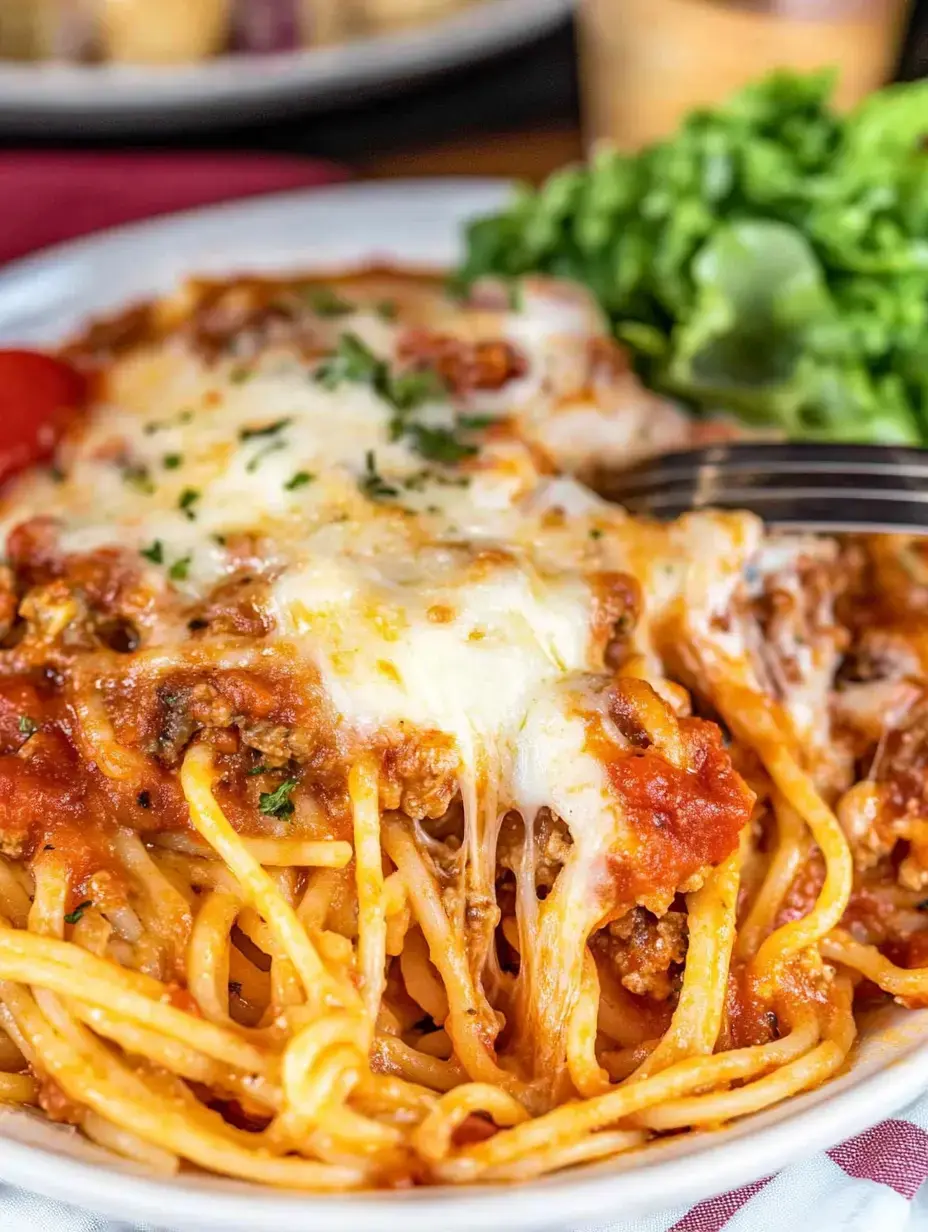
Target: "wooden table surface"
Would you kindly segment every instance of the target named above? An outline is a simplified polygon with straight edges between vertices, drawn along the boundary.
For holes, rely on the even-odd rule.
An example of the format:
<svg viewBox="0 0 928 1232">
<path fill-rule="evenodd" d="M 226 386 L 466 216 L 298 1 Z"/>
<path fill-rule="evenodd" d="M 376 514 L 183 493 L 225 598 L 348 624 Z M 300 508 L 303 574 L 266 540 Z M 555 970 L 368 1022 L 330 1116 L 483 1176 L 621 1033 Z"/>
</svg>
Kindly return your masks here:
<svg viewBox="0 0 928 1232">
<path fill-rule="evenodd" d="M 582 157 L 583 149 L 579 124 L 541 126 L 470 137 L 416 149 L 379 155 L 358 164 L 358 175 L 369 178 L 387 178 L 399 176 L 464 175 L 514 178 L 538 183 L 555 170 Z"/>
</svg>

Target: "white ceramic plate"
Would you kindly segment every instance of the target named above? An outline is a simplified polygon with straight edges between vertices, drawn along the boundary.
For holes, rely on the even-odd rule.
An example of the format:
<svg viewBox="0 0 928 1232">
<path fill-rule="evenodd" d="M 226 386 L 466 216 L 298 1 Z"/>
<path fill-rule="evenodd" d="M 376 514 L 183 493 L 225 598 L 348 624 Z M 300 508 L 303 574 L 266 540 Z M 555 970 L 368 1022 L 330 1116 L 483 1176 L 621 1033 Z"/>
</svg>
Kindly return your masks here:
<svg viewBox="0 0 928 1232">
<path fill-rule="evenodd" d="M 19 1112 L 0 1113 L 0 1179 L 126 1220 L 207 1232 L 469 1232 L 476 1227 L 514 1232 L 566 1231 L 591 1220 L 601 1224 L 694 1201 L 768 1174 L 797 1159 L 849 1137 L 909 1103 L 928 1083 L 928 1013 L 890 1009 L 868 1022 L 851 1070 L 826 1087 L 717 1132 L 682 1136 L 645 1151 L 520 1187 L 440 1190 L 324 1198 L 274 1191 L 202 1175 L 159 1181 L 83 1142 L 74 1133 Z M 184 273 L 343 267 L 377 259 L 428 267 L 453 263 L 463 220 L 498 206 L 506 190 L 500 183 L 446 180 L 347 186 L 275 196 L 130 227 L 57 248 L 8 268 L 0 277 L 0 343 L 53 343 L 77 328 L 87 316 L 172 287 Z"/>
<path fill-rule="evenodd" d="M 0 61 L 0 130 L 77 133 L 166 128 L 269 117 L 299 106 L 301 110 L 350 96 L 355 99 L 375 90 L 457 65 L 531 41 L 566 18 L 575 0 L 487 0 L 422 27 L 336 45 L 268 56 L 228 56 L 191 66 L 163 67 L 112 65 L 22 64 Z"/>
</svg>

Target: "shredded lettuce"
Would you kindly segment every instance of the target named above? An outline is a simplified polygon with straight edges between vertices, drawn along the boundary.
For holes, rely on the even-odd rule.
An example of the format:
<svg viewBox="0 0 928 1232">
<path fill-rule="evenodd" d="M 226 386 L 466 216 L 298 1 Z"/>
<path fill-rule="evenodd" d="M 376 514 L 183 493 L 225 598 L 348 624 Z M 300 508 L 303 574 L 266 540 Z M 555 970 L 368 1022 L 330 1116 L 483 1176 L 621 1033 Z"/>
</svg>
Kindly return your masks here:
<svg viewBox="0 0 928 1232">
<path fill-rule="evenodd" d="M 587 167 L 565 168 L 539 189 L 520 188 L 507 210 L 471 223 L 459 284 L 466 286 L 485 274 L 515 279 L 532 271 L 576 279 L 592 289 L 649 385 L 683 399 L 699 412 L 731 411 L 752 425 L 777 428 L 794 438 L 928 444 L 928 81 L 892 86 L 873 95 L 847 116 L 829 107 L 834 75 L 779 72 L 745 89 L 719 108 L 692 112 L 673 137 L 633 155 L 600 150 Z"/>
</svg>

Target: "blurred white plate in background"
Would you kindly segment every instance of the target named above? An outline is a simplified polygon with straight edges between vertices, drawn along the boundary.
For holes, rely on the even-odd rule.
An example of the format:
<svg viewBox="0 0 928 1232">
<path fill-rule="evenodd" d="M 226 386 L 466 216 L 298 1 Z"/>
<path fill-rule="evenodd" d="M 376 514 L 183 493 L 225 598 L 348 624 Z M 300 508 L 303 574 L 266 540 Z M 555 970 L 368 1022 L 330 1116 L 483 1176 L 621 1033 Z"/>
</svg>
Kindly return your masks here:
<svg viewBox="0 0 928 1232">
<path fill-rule="evenodd" d="M 123 1221 L 145 1221 L 182 1232 L 401 1232 L 551 1232 L 610 1222 L 690 1203 L 759 1178 L 855 1134 L 914 1100 L 928 1085 L 928 1010 L 910 1011 L 892 1005 L 861 1023 L 860 1040 L 848 1069 L 832 1082 L 715 1132 L 683 1134 L 648 1149 L 525 1184 L 324 1196 L 273 1190 L 194 1172 L 159 1179 L 79 1138 L 73 1130 L 9 1108 L 0 1108 L 0 1180 L 106 1213 Z M 0 275 L 0 344 L 53 344 L 77 330 L 89 316 L 110 312 L 129 302 L 170 290 L 185 275 L 346 268 L 377 260 L 433 269 L 451 266 L 460 254 L 460 228 L 468 218 L 500 208 L 508 190 L 502 182 L 459 179 L 358 184 L 275 195 L 133 225 L 65 245 L 8 266 Z"/>
<path fill-rule="evenodd" d="M 72 134 L 164 129 L 267 117 L 365 95 L 529 42 L 566 19 L 576 0 L 486 0 L 424 26 L 304 51 L 263 55 L 230 55 L 192 65 L 150 67 L 118 64 L 88 65 L 0 62 L 0 129 L 7 131 Z"/>
</svg>

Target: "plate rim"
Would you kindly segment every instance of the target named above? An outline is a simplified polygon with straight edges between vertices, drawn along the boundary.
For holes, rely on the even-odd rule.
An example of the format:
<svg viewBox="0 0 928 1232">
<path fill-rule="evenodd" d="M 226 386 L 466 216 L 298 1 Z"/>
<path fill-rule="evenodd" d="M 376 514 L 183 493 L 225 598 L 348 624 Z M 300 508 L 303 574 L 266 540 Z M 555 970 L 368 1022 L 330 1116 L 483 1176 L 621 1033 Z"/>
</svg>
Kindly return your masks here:
<svg viewBox="0 0 928 1232">
<path fill-rule="evenodd" d="M 563 1228 L 616 1211 L 625 1219 L 677 1209 L 772 1175 L 808 1155 L 835 1146 L 899 1111 L 928 1083 L 928 1038 L 923 1040 L 855 1085 L 823 1098 L 827 1086 L 793 1098 L 794 1104 L 818 1095 L 817 1102 L 768 1126 L 732 1139 L 728 1130 L 703 1131 L 695 1150 L 681 1156 L 651 1149 L 652 1159 L 609 1175 L 598 1164 L 595 1175 L 584 1175 L 583 1170 L 506 1186 L 442 1187 L 405 1191 L 320 1195 L 247 1186 L 225 1178 L 208 1176 L 205 1185 L 193 1176 L 166 1179 L 141 1175 L 134 1168 L 110 1167 L 67 1156 L 43 1147 L 9 1140 L 0 1117 L 0 1180 L 49 1198 L 120 1219 L 151 1221 L 162 1228 L 166 1217 L 176 1232 L 254 1232 L 319 1232 L 394 1232 L 400 1215 L 405 1232 L 434 1232 L 438 1220 L 444 1232 L 472 1232 L 482 1219 L 503 1217 L 510 1232 Z"/>
<path fill-rule="evenodd" d="M 52 124 L 58 132 L 79 122 L 117 130 L 145 119 L 159 129 L 183 122 L 206 126 L 235 114 L 249 114 L 258 106 L 264 116 L 296 104 L 306 111 L 350 94 L 369 92 L 512 49 L 539 37 L 570 16 L 578 0 L 484 0 L 481 4 L 442 16 L 423 26 L 394 30 L 334 44 L 266 55 L 225 55 L 198 64 L 174 66 L 118 65 L 95 66 L 40 62 L 0 61 L 0 128 Z M 191 114 L 208 104 L 210 115 Z"/>
<path fill-rule="evenodd" d="M 208 1232 L 233 1232 L 234 1228 L 310 1232 L 323 1226 L 332 1232 L 393 1232 L 400 1212 L 405 1232 L 434 1232 L 437 1220 L 445 1232 L 468 1232 L 481 1221 L 502 1220 L 514 1232 L 603 1218 L 605 1211 L 621 1211 L 624 1218 L 687 1204 L 767 1176 L 813 1151 L 829 1148 L 901 1109 L 928 1085 L 928 1012 L 924 1011 L 900 1043 L 880 1045 L 888 1055 L 855 1081 L 853 1071 L 814 1093 L 793 1097 L 776 1121 L 752 1126 L 752 1117 L 726 1130 L 703 1134 L 683 1155 L 679 1138 L 613 1173 L 600 1166 L 520 1185 L 327 1196 L 261 1189 L 220 1178 L 185 1177 L 169 1181 L 68 1156 L 42 1146 L 9 1139 L 0 1120 L 0 1181 L 110 1215 Z M 438 229 L 460 217 L 462 202 L 489 209 L 507 191 L 505 180 L 447 178 L 352 183 L 266 195 L 132 223 L 61 244 L 12 263 L 0 273 L 0 319 L 5 300 L 48 278 L 53 292 L 57 273 L 67 282 L 68 268 L 91 272 L 108 256 L 116 261 L 138 242 L 147 254 L 158 250 L 166 236 L 182 234 L 187 245 L 215 230 L 229 234 L 279 213 L 293 227 L 295 219 L 351 201 L 355 211 L 370 211 L 374 234 L 388 201 L 392 210 L 404 210 L 413 198 L 424 215 L 438 219 Z M 365 251 L 359 243 L 357 263 L 363 264 Z M 396 252 L 397 263 L 416 261 Z M 251 264 L 247 253 L 238 268 Z"/>
</svg>

